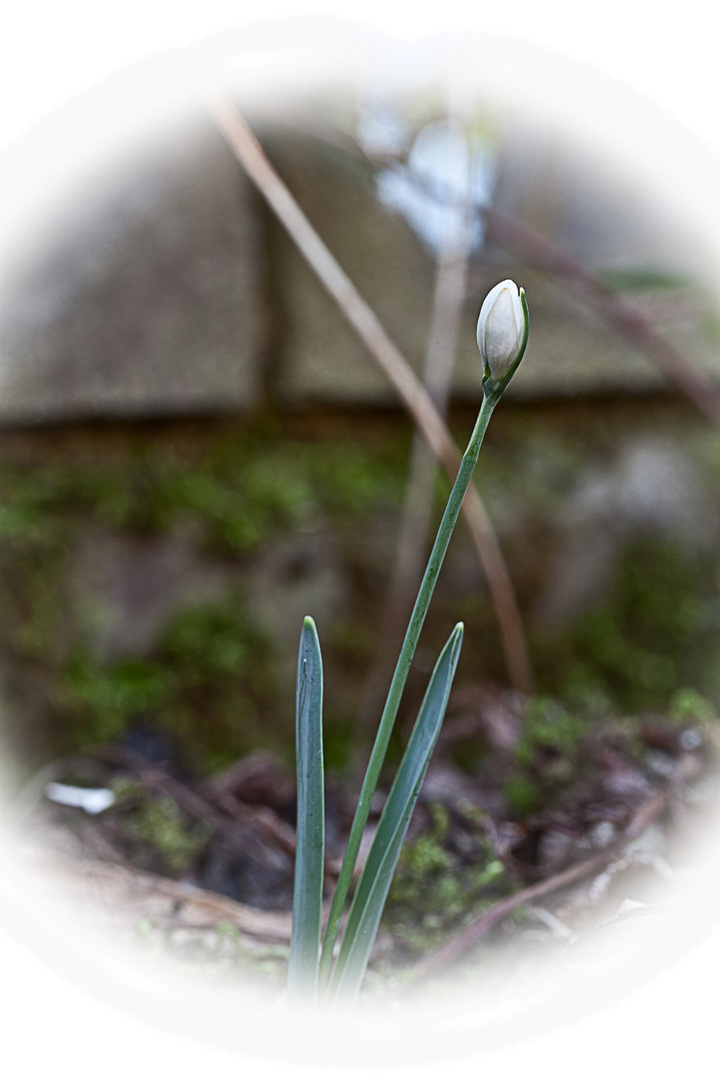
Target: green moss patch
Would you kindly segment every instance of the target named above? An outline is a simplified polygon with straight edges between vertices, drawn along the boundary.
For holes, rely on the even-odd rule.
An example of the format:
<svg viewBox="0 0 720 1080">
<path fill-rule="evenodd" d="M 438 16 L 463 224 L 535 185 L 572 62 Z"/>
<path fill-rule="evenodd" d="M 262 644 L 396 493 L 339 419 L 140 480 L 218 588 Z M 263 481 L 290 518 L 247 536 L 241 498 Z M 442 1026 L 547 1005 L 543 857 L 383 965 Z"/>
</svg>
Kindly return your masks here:
<svg viewBox="0 0 720 1080">
<path fill-rule="evenodd" d="M 390 892 L 383 920 L 386 927 L 397 941 L 411 954 L 418 954 L 440 944 L 465 915 L 479 910 L 497 896 L 505 875 L 502 865 L 489 851 L 480 826 L 469 845 L 466 832 L 462 852 L 453 842 L 448 811 L 442 805 L 436 804 L 431 807 L 433 826 L 403 848 Z"/>
<path fill-rule="evenodd" d="M 23 731 L 10 732 L 10 739 L 32 764 L 118 735 L 136 714 L 148 714 L 183 737 L 187 750 L 202 771 L 219 767 L 251 747 L 292 743 L 290 723 L 279 724 L 292 704 L 279 701 L 274 669 L 274 645 L 250 621 L 240 585 L 220 601 L 189 602 L 172 615 L 159 641 L 149 653 L 101 659 L 94 644 L 104 613 L 91 609 L 73 589 L 69 567 L 82 539 L 99 529 L 122 537 L 169 537 L 184 529 L 198 551 L 237 568 L 238 581 L 252 570 L 252 558 L 269 543 L 317 521 L 331 521 L 336 528 L 350 527 L 368 512 L 397 504 L 400 485 L 397 442 L 378 450 L 340 438 L 321 443 L 283 438 L 259 425 L 241 434 L 205 439 L 200 449 L 128 434 L 120 448 L 81 450 L 41 461 L 13 461 L 8 455 L 0 465 L 0 648 L 4 654 L 5 688 L 33 686 L 33 715 L 23 716 Z"/>
</svg>

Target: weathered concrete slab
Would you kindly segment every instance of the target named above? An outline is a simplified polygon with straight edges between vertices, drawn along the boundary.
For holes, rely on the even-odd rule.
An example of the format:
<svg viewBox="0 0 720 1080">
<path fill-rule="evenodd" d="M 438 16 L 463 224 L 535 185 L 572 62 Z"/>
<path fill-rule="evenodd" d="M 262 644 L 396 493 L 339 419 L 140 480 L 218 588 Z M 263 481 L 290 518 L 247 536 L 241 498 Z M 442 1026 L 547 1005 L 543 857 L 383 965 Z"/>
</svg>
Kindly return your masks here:
<svg viewBox="0 0 720 1080">
<path fill-rule="evenodd" d="M 489 273 L 486 267 L 477 268 L 472 280 L 473 306 L 466 305 L 464 331 L 459 345 L 455 392 L 471 398 L 480 394 L 480 378 L 474 336 L 474 328 L 481 299 L 499 278 L 509 276 L 526 288 L 531 314 L 532 335 L 527 354 L 507 393 L 515 398 L 573 397 L 583 393 L 634 394 L 654 392 L 668 387 L 667 381 L 647 356 L 634 348 L 595 311 L 556 282 L 516 264 L 510 263 Z M 720 342 L 712 327 L 710 307 L 706 295 L 687 289 L 636 292 L 628 299 L 694 365 L 720 379 Z"/>
<path fill-rule="evenodd" d="M 5 288 L 0 317 L 0 422 L 41 423 L 102 417 L 149 418 L 248 410 L 256 403 L 264 386 L 271 387 L 279 405 L 296 409 L 314 403 L 342 406 L 393 405 L 396 394 L 278 223 L 265 210 L 222 138 L 208 126 L 171 135 L 145 160 L 64 220 L 44 252 Z M 317 138 L 276 130 L 262 139 L 302 207 L 418 373 L 424 365 L 435 275 L 435 257 L 402 213 L 388 209 L 379 198 L 373 168 Z M 474 401 L 481 397 L 481 372 L 474 327 L 483 297 L 498 280 L 510 276 L 527 288 L 533 333 L 529 353 L 509 392 L 518 398 L 649 392 L 666 385 L 654 366 L 558 283 L 526 268 L 498 249 L 482 250 L 472 259 L 453 393 Z M 604 267 L 654 259 L 660 268 L 669 248 L 601 182 L 585 187 L 555 161 L 550 168 L 524 148 L 524 157 L 507 153 L 496 191 L 499 204 L 588 261 L 594 251 Z M 720 376 L 720 347 L 708 300 L 688 287 L 633 293 L 632 299 L 693 363 Z"/>
<path fill-rule="evenodd" d="M 210 128 L 172 135 L 147 159 L 62 222 L 44 252 L 6 290 L 0 318 L 0 420 L 37 422 L 94 417 L 162 416 L 247 408 L 255 402 L 260 384 L 259 358 L 264 340 L 260 286 L 263 259 L 254 196 L 228 148 Z"/>
<path fill-rule="evenodd" d="M 430 313 L 433 281 L 433 261 L 406 221 L 388 212 L 376 198 L 373 169 L 315 140 L 300 135 L 267 141 L 269 154 L 308 217 L 417 371 L 421 370 Z M 300 406 L 317 401 L 336 403 L 382 403 L 395 400 L 386 379 L 326 293 L 280 226 L 275 226 L 275 270 L 284 319 L 281 353 L 276 387 L 283 405 Z"/>
<path fill-rule="evenodd" d="M 386 209 L 377 198 L 372 169 L 307 136 L 272 145 L 272 157 L 309 218 L 416 371 L 422 370 L 433 293 L 434 257 L 403 217 Z M 481 395 L 481 368 L 475 343 L 475 327 L 482 298 L 497 281 L 509 276 L 527 288 L 533 329 L 528 355 L 509 391 L 514 397 L 576 396 L 578 393 L 649 392 L 667 385 L 650 360 L 629 345 L 593 311 L 558 284 L 497 250 L 480 252 L 471 263 L 468 297 L 463 313 L 454 394 L 477 400 Z M 291 406 L 320 402 L 336 404 L 390 404 L 396 399 L 387 381 L 285 235 L 278 229 L 276 271 L 285 315 L 282 357 L 278 386 L 281 400 Z M 687 289 L 651 289 L 631 296 L 690 361 L 720 376 L 720 351 L 716 334 L 711 331 L 709 300 Z M 619 247 L 619 226 L 604 245 L 599 246 L 607 266 L 610 252 L 618 259 L 629 254 Z M 570 243 L 570 221 L 561 216 L 556 221 L 564 243 Z M 636 235 L 626 232 L 627 245 L 636 244 Z M 579 218 L 576 197 L 570 217 Z M 595 223 L 592 245 L 603 225 Z M 613 233 L 609 220 L 604 232 Z"/>
</svg>

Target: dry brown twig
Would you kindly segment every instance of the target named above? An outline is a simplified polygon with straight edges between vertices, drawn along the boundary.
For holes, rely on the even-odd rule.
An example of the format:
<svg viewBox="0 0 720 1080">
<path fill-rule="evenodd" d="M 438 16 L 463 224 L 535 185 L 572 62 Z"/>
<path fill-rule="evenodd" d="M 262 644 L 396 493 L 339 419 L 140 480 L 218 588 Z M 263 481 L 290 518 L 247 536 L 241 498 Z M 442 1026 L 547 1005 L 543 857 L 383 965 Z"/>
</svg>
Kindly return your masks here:
<svg viewBox="0 0 720 1080">
<path fill-rule="evenodd" d="M 83 859 L 55 855 L 35 860 L 35 872 L 51 871 L 55 882 L 80 887 L 97 905 L 99 896 L 103 898 L 102 910 L 113 915 L 126 909 L 138 913 L 152 912 L 158 917 L 158 903 L 167 905 L 167 913 L 182 911 L 183 917 L 194 924 L 212 928 L 222 921 L 231 924 L 240 932 L 263 941 L 285 943 L 290 940 L 291 918 L 290 913 L 262 911 L 201 888 L 144 871 L 102 860 Z"/>
<path fill-rule="evenodd" d="M 412 444 L 404 502 L 396 544 L 395 558 L 373 663 L 366 682 L 358 718 L 360 730 L 364 730 L 381 711 L 383 695 L 391 677 L 393 658 L 399 651 L 427 556 L 437 464 L 420 432 L 416 431 Z M 439 412 L 445 419 L 454 370 L 461 312 L 465 296 L 468 264 L 468 223 L 472 210 L 466 203 L 449 219 L 437 258 L 433 305 L 428 335 L 423 382 Z"/>
<path fill-rule="evenodd" d="M 478 210 L 484 218 L 487 237 L 518 255 L 531 265 L 562 280 L 579 293 L 636 348 L 643 352 L 670 382 L 674 383 L 707 419 L 720 428 L 720 388 L 706 373 L 698 368 L 661 334 L 657 332 L 650 321 L 615 290 L 606 285 L 576 260 L 526 225 L 495 209 L 485 207 Z"/>
<path fill-rule="evenodd" d="M 430 395 L 367 303 L 317 233 L 266 157 L 257 139 L 239 113 L 224 100 L 215 100 L 211 106 L 215 120 L 244 169 L 285 227 L 307 262 L 391 382 L 436 457 L 453 481 L 459 468 L 460 454 Z M 510 679 L 515 686 L 531 692 L 532 678 L 523 625 L 509 573 L 484 506 L 476 489 L 470 486 L 462 508 L 488 584 L 497 615 Z"/>
<path fill-rule="evenodd" d="M 476 204 L 473 210 L 484 219 L 485 236 L 542 272 L 558 278 L 579 294 L 636 348 L 644 354 L 711 422 L 720 428 L 720 388 L 714 380 L 697 367 L 653 326 L 650 320 L 619 293 L 590 271 L 577 259 L 527 225 L 508 214 L 486 205 Z M 458 204 L 458 191 L 408 166 L 405 158 L 393 154 L 369 155 L 357 140 L 350 135 L 322 124 L 302 122 L 295 118 L 293 126 L 345 153 L 376 167 L 403 168 L 405 176 L 427 195 L 449 205 Z"/>
<path fill-rule="evenodd" d="M 668 795 L 664 792 L 658 792 L 641 806 L 620 838 L 614 843 L 591 857 L 552 876 L 503 899 L 484 912 L 416 967 L 407 985 L 408 989 L 436 974 L 461 957 L 488 931 L 518 907 L 568 886 L 601 870 L 614 860 L 627 844 L 642 834 L 652 822 L 664 812 L 668 805 Z"/>
</svg>

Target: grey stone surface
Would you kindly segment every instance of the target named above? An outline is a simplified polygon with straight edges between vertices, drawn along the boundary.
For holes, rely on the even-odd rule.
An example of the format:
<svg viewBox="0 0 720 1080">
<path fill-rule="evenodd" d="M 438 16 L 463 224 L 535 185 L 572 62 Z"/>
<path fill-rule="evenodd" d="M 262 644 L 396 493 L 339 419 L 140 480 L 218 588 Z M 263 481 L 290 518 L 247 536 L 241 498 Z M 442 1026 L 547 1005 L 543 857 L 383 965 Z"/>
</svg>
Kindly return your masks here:
<svg viewBox="0 0 720 1080">
<path fill-rule="evenodd" d="M 147 537 L 114 533 L 106 530 L 94 529 L 84 534 L 73 553 L 69 569 L 68 591 L 75 604 L 81 606 L 85 622 L 90 624 L 93 652 L 97 659 L 107 661 L 123 656 L 149 654 L 158 642 L 172 616 L 188 605 L 223 599 L 237 572 L 223 563 L 198 552 L 190 535 Z"/>
<path fill-rule="evenodd" d="M 392 405 L 397 399 L 393 389 L 280 226 L 266 210 L 221 137 L 207 126 L 168 135 L 148 156 L 68 212 L 41 253 L 35 253 L 6 285 L 0 315 L 0 422 L 38 423 L 103 417 L 166 417 L 249 409 L 267 384 L 283 407 L 294 408 L 316 403 L 341 406 Z M 379 198 L 375 172 L 369 165 L 311 136 L 276 130 L 262 137 L 296 199 L 417 372 L 424 366 L 435 271 L 435 257 L 401 212 L 388 209 Z M 560 284 L 529 269 L 496 248 L 484 248 L 472 258 L 453 392 L 474 401 L 481 396 L 481 372 L 474 329 L 482 298 L 499 279 L 512 277 L 526 288 L 533 322 L 528 354 L 508 392 L 518 398 L 655 391 L 667 384 L 653 365 Z M 547 163 L 547 148 L 525 148 L 520 156 L 509 141 L 503 158 L 496 194 L 498 205 L 561 243 L 570 253 L 605 266 L 651 265 L 674 270 L 669 239 L 640 219 L 638 202 L 626 205 L 610 181 L 573 172 L 568 161 Z M 717 323 L 706 297 L 691 287 L 634 292 L 631 299 L 694 364 L 720 375 Z"/>
<path fill-rule="evenodd" d="M 264 340 L 260 286 L 263 259 L 254 197 L 232 154 L 214 131 L 202 128 L 169 135 L 150 155 L 70 211 L 41 251 L 7 283 L 0 318 L 0 420 L 37 422 L 104 416 L 161 416 L 246 408 L 256 400 L 260 379 L 259 356 Z"/>
<path fill-rule="evenodd" d="M 593 310 L 557 283 L 515 264 L 508 264 L 490 277 L 485 268 L 475 279 L 483 284 L 473 290 L 477 299 L 471 311 L 466 309 L 466 329 L 461 338 L 455 386 L 456 392 L 469 396 L 480 396 L 480 376 L 473 339 L 469 332 L 473 327 L 480 301 L 498 277 L 510 276 L 526 289 L 531 317 L 531 336 L 526 355 L 508 391 L 508 395 L 515 398 L 572 397 L 582 393 L 646 393 L 668 388 L 668 383 L 649 358 L 632 347 Z M 707 318 L 702 296 L 673 291 L 663 294 L 656 292 L 633 295 L 632 302 L 639 310 L 651 316 L 654 326 L 676 345 L 687 358 L 701 369 L 720 375 L 720 356 L 712 335 L 699 329 Z"/>
<path fill-rule="evenodd" d="M 416 371 L 423 366 L 433 289 L 434 259 L 402 215 L 387 210 L 376 198 L 373 170 L 309 138 L 298 138 L 274 149 L 273 159 L 307 215 Z M 649 392 L 668 385 L 655 366 L 564 287 L 496 250 L 483 250 L 472 261 L 459 341 L 454 393 L 474 400 L 481 397 L 481 371 L 475 339 L 476 320 L 484 295 L 500 280 L 509 276 L 527 289 L 533 333 L 527 355 L 508 393 L 519 398 L 615 392 Z M 286 236 L 277 235 L 277 267 L 285 324 L 279 392 L 284 403 L 389 404 L 396 400 L 394 391 Z M 633 293 L 631 300 L 695 364 L 720 376 L 720 354 L 708 299 L 700 290 L 674 288 Z M 594 222 L 591 237 L 607 263 L 629 267 L 661 255 L 643 247 L 638 256 L 633 247 L 637 236 L 625 228 L 628 249 L 619 249 L 619 225 L 613 231 L 612 206 L 603 205 L 604 222 Z M 571 249 L 572 221 L 563 220 L 562 241 Z M 617 205 L 618 221 L 626 226 L 626 212 Z M 603 246 L 596 237 L 605 233 L 612 234 Z M 587 238 L 575 245 L 586 255 Z M 523 216 L 532 218 L 532 212 L 524 207 Z"/>
<path fill-rule="evenodd" d="M 387 211 L 376 197 L 373 169 L 310 138 L 297 136 L 270 144 L 272 159 L 309 219 L 416 370 L 421 370 L 429 319 L 433 279 L 433 261 L 406 220 Z M 283 342 L 277 388 L 282 404 L 296 406 L 316 402 L 377 404 L 395 400 L 387 380 L 284 232 L 278 226 L 275 230 L 276 271 L 284 320 Z"/>
<path fill-rule="evenodd" d="M 595 465 L 582 473 L 558 514 L 554 547 L 534 616 L 541 625 L 558 625 L 590 607 L 603 596 L 628 540 L 640 536 L 667 537 L 690 550 L 714 550 L 720 536 L 720 517 L 715 496 L 682 441 L 645 435 L 626 440 L 615 462 Z"/>
<path fill-rule="evenodd" d="M 280 680 L 293 686 L 297 660 L 297 650 L 303 618 L 311 612 L 321 635 L 327 638 L 347 611 L 350 594 L 349 581 L 340 555 L 337 537 L 327 528 L 319 525 L 290 539 L 279 539 L 268 544 L 255 560 L 245 588 L 246 609 L 253 623 L 273 641 L 277 652 L 276 665 Z"/>
</svg>

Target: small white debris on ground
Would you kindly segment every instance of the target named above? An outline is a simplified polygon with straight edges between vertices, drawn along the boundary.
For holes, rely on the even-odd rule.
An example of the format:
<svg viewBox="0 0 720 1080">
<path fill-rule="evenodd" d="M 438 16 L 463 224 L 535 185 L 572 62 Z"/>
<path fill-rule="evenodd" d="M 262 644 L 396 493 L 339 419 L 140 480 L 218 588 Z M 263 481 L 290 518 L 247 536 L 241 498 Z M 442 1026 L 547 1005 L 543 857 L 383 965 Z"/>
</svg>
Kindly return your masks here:
<svg viewBox="0 0 720 1080">
<path fill-rule="evenodd" d="M 115 796 L 111 790 L 104 788 L 84 788 L 52 782 L 46 785 L 44 791 L 45 796 L 53 802 L 68 806 L 79 808 L 89 814 L 99 814 L 114 804 Z"/>
</svg>

